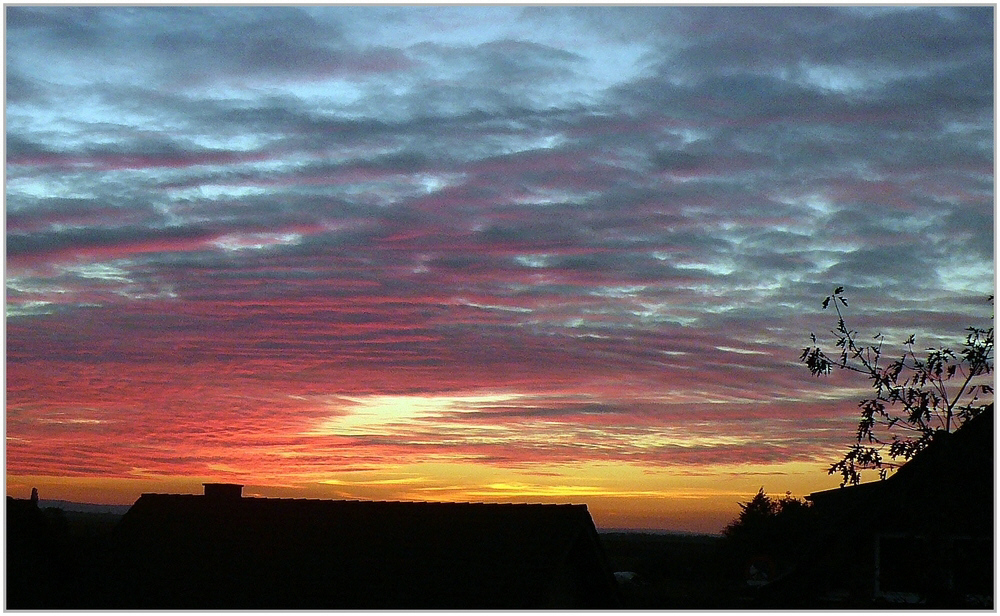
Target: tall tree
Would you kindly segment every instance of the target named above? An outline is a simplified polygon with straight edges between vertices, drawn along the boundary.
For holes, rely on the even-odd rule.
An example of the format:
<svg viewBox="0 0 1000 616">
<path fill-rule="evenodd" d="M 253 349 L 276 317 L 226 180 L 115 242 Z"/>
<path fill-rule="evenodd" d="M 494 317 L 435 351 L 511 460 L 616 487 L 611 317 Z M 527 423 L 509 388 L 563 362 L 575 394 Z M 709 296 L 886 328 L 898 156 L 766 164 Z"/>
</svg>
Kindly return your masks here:
<svg viewBox="0 0 1000 616">
<path fill-rule="evenodd" d="M 841 473 L 841 486 L 860 483 L 862 470 L 875 470 L 883 480 L 891 470 L 923 450 L 940 434 L 954 431 L 971 418 L 984 411 L 993 399 L 992 381 L 987 377 L 993 370 L 994 328 L 967 327 L 963 345 L 957 352 L 947 347 L 927 348 L 925 356 L 917 357 L 914 334 L 902 343 L 902 354 L 890 361 L 883 354 L 884 337 L 880 332 L 872 337 L 873 344 L 862 343 L 858 333 L 847 326 L 842 309 L 849 306 L 842 287 L 838 287 L 822 301 L 823 310 L 833 306 L 837 315 L 837 326 L 831 332 L 836 338 L 836 351 L 830 356 L 819 347 L 815 334 L 811 334 L 813 346 L 804 348 L 800 357 L 814 376 L 828 375 L 835 369 L 856 373 L 868 378 L 873 394 L 859 403 L 861 413 L 854 443 L 839 461 L 829 467 L 829 474 Z"/>
</svg>

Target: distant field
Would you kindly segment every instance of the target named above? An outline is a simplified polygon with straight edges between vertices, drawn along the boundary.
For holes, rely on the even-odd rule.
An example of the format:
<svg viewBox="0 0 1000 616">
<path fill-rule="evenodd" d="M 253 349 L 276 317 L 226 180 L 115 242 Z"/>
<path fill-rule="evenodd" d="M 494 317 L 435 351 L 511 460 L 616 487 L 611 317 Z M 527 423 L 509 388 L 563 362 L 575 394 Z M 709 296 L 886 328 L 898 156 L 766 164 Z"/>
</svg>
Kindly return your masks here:
<svg viewBox="0 0 1000 616">
<path fill-rule="evenodd" d="M 39 508 L 57 508 L 67 512 L 100 513 L 109 513 L 121 515 L 127 512 L 131 505 L 111 505 L 101 504 L 79 503 L 61 500 L 49 500 L 39 499 L 38 504 Z"/>
<path fill-rule="evenodd" d="M 627 608 L 684 609 L 709 608 L 725 608 L 732 606 L 733 588 L 726 578 L 721 549 L 721 536 L 678 533 L 616 532 L 601 532 L 600 536 L 613 571 L 629 571 L 638 574 L 636 581 L 622 587 Z"/>
</svg>

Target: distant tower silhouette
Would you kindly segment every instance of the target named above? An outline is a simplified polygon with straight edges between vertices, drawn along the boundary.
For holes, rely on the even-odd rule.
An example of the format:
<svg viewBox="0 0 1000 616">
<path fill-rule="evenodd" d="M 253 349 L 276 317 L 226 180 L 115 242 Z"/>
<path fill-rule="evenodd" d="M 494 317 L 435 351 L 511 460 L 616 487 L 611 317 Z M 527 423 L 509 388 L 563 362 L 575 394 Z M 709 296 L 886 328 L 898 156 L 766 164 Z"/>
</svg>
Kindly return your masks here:
<svg viewBox="0 0 1000 616">
<path fill-rule="evenodd" d="M 38 500 L 38 492 L 37 488 L 33 487 L 31 493 L 30 497 L 30 501 L 36 506 L 37 506 Z"/>
</svg>

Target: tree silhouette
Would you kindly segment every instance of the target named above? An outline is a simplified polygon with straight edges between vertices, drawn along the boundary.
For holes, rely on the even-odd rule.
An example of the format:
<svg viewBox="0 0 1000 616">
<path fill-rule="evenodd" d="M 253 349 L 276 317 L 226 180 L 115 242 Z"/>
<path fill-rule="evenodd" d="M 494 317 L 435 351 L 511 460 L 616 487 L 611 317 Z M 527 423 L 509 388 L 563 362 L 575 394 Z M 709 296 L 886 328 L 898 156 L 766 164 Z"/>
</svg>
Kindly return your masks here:
<svg viewBox="0 0 1000 616">
<path fill-rule="evenodd" d="M 858 332 L 847 327 L 841 307 L 848 308 L 843 287 L 838 287 L 822 301 L 823 310 L 833 305 L 837 314 L 837 326 L 831 331 L 837 339 L 834 360 L 818 346 L 815 334 L 810 334 L 814 346 L 804 348 L 800 357 L 814 376 L 830 375 L 834 368 L 864 375 L 870 382 L 874 395 L 859 402 L 861 413 L 854 443 L 841 459 L 829 467 L 829 474 L 840 473 L 843 479 L 841 486 L 860 483 L 862 470 L 877 470 L 882 480 L 896 467 L 927 447 L 939 434 L 952 432 L 985 409 L 992 402 L 993 388 L 987 376 L 993 371 L 994 328 L 967 327 L 964 343 L 959 351 L 944 347 L 926 349 L 926 356 L 920 359 L 914 350 L 915 338 L 912 334 L 902 345 L 903 350 L 899 358 L 886 362 L 883 353 L 884 337 L 880 332 L 873 337 L 874 343 L 867 345 L 859 342 Z"/>
<path fill-rule="evenodd" d="M 799 562 L 810 537 L 814 535 L 814 513 L 809 502 L 797 499 L 786 493 L 781 499 L 769 497 L 762 489 L 747 503 L 738 503 L 742 511 L 723 531 L 724 545 L 733 563 L 738 566 L 754 566 L 761 569 L 769 566 L 774 570 L 762 572 L 770 579 L 785 572 Z"/>
</svg>

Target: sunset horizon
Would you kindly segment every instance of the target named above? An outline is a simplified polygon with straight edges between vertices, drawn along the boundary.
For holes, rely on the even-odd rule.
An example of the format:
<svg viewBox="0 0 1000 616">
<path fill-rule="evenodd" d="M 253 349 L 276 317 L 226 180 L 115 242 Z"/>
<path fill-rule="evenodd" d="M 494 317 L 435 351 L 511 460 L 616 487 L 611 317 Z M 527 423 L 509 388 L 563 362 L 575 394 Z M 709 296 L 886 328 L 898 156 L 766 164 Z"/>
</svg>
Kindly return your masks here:
<svg viewBox="0 0 1000 616">
<path fill-rule="evenodd" d="M 841 476 L 827 473 L 854 441 L 868 379 L 842 371 L 814 378 L 799 357 L 812 338 L 833 349 L 838 315 L 823 299 L 842 286 L 844 319 L 866 344 L 882 333 L 886 358 L 897 358 L 912 333 L 916 349 L 962 346 L 968 327 L 991 327 L 994 319 L 994 7 L 400 6 L 5 6 L 6 32 L 6 495 L 109 505 L 130 505 L 143 493 L 199 494 L 203 483 L 242 483 L 244 497 L 586 504 L 598 528 L 719 534 L 757 492 L 798 498 L 841 485 Z"/>
</svg>

